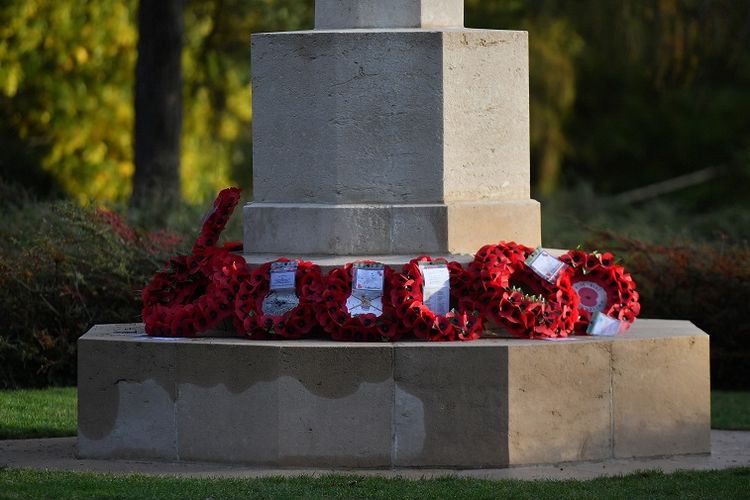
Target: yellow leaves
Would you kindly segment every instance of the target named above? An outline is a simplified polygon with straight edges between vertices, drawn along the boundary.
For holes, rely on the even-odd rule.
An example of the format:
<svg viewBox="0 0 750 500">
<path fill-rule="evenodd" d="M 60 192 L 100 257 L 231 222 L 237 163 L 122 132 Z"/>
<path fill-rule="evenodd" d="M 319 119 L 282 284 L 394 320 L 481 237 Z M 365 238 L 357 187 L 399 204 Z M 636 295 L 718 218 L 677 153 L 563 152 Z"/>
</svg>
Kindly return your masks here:
<svg viewBox="0 0 750 500">
<path fill-rule="evenodd" d="M 16 64 L 6 68 L 0 68 L 0 85 L 2 88 L 3 94 L 7 97 L 12 97 L 16 95 L 21 78 L 22 72 L 20 65 Z"/>
<path fill-rule="evenodd" d="M 74 49 L 73 53 L 77 63 L 81 65 L 86 63 L 89 58 L 89 54 L 87 50 L 83 46 L 79 46 Z"/>
</svg>

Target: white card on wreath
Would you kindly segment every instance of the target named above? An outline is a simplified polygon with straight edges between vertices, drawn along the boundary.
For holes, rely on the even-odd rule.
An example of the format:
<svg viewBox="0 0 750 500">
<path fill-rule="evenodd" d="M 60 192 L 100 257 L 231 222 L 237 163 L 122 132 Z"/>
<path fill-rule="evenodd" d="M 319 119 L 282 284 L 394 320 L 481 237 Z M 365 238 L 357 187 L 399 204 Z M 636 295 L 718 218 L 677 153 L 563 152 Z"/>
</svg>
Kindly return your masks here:
<svg viewBox="0 0 750 500">
<path fill-rule="evenodd" d="M 423 303 L 434 313 L 439 316 L 445 316 L 450 310 L 450 275 L 447 265 L 443 263 L 420 263 L 419 267 L 423 277 Z"/>
<path fill-rule="evenodd" d="M 361 290 L 382 292 L 384 284 L 384 272 L 383 268 L 372 268 L 359 267 L 355 268 L 353 290 Z"/>
<path fill-rule="evenodd" d="M 295 281 L 297 266 L 297 262 L 291 261 L 293 262 L 276 262 L 272 263 L 270 273 L 270 290 L 284 290 L 295 289 L 296 285 Z"/>
<path fill-rule="evenodd" d="M 348 312 L 352 317 L 368 314 L 372 314 L 379 317 L 383 314 L 383 305 L 382 296 L 362 296 L 352 295 L 347 300 L 346 304 Z"/>
<path fill-rule="evenodd" d="M 565 263 L 550 254 L 539 246 L 527 259 L 525 262 L 536 274 L 551 283 L 555 283 L 560 274 L 567 266 Z"/>
<path fill-rule="evenodd" d="M 624 323 L 601 312 L 595 312 L 592 316 L 591 320 L 587 328 L 587 334 L 594 336 L 615 336 L 624 330 Z"/>
</svg>

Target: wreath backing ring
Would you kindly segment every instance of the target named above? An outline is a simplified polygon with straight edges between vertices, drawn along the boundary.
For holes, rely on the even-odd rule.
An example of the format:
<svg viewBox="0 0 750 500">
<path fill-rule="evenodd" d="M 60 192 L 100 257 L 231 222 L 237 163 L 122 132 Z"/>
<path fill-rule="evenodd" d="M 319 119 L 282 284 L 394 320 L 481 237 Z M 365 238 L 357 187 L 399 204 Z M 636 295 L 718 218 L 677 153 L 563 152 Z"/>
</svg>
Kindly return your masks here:
<svg viewBox="0 0 750 500">
<path fill-rule="evenodd" d="M 265 339 L 277 337 L 289 339 L 297 339 L 307 336 L 316 325 L 316 309 L 321 297 L 322 287 L 322 279 L 319 266 L 303 260 L 294 259 L 297 264 L 295 279 L 295 290 L 300 302 L 297 306 L 282 315 L 274 316 L 265 314 L 262 309 L 263 302 L 269 291 L 271 262 L 266 263 L 253 270 L 249 279 L 241 282 L 239 294 L 235 303 L 235 314 L 242 323 L 242 332 L 247 336 L 254 339 Z M 290 262 L 290 259 L 281 258 L 274 262 Z"/>
<path fill-rule="evenodd" d="M 389 266 L 384 265 L 383 296 L 383 310 L 381 316 L 370 314 L 351 316 L 346 305 L 347 299 L 351 295 L 353 276 L 352 271 L 355 263 L 347 263 L 346 265 L 331 270 L 325 279 L 321 303 L 317 312 L 317 319 L 322 328 L 333 340 L 342 341 L 394 341 L 399 339 L 404 333 L 397 318 L 395 308 L 392 304 L 390 290 L 393 271 Z M 359 261 L 360 264 L 377 264 L 373 261 Z"/>
<path fill-rule="evenodd" d="M 559 258 L 570 266 L 572 284 L 580 298 L 579 318 L 575 325 L 575 333 L 580 334 L 585 334 L 593 313 L 597 311 L 622 321 L 627 329 L 632 324 L 640 312 L 639 295 L 631 275 L 626 272 L 623 266 L 616 264 L 613 254 L 607 252 L 603 253 L 589 253 L 582 250 L 571 250 Z"/>
<path fill-rule="evenodd" d="M 501 242 L 495 245 L 487 245 L 478 251 L 474 260 L 469 267 L 473 277 L 479 304 L 485 317 L 491 319 L 515 336 L 530 338 L 544 337 L 548 338 L 565 337 L 572 332 L 578 317 L 578 296 L 572 286 L 569 270 L 561 272 L 555 283 L 551 283 L 536 274 L 525 262 L 533 250 L 528 247 L 512 242 Z"/>
<path fill-rule="evenodd" d="M 467 272 L 458 262 L 448 262 L 444 259 L 433 259 L 428 256 L 421 256 L 404 265 L 401 273 L 394 273 L 391 286 L 391 301 L 396 307 L 396 313 L 404 328 L 412 332 L 416 338 L 431 341 L 453 341 L 457 340 L 468 341 L 480 338 L 483 327 L 482 318 L 472 298 L 464 293 L 469 279 Z M 423 278 L 419 268 L 419 262 L 438 262 L 447 264 L 450 277 L 450 302 L 454 308 L 444 316 L 437 315 L 423 303 Z"/>
</svg>

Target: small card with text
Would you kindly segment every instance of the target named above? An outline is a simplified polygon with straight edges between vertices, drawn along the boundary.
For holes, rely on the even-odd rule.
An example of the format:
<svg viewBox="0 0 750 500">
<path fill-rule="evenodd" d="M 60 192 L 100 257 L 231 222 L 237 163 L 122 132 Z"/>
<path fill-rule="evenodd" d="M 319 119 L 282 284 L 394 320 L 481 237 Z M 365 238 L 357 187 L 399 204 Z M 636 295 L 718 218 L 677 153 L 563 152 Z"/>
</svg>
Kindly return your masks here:
<svg viewBox="0 0 750 500">
<path fill-rule="evenodd" d="M 445 316 L 450 310 L 450 277 L 449 270 L 446 263 L 436 262 L 419 262 L 419 268 L 424 280 L 423 289 L 423 303 L 434 313 L 439 316 Z"/>
<path fill-rule="evenodd" d="M 358 316 L 366 314 L 373 314 L 378 317 L 383 314 L 384 265 L 377 263 L 358 263 L 353 265 L 352 270 L 352 292 L 346 303 L 347 309 L 351 316 Z"/>
<path fill-rule="evenodd" d="M 293 261 L 286 262 L 275 262 L 271 264 L 269 291 L 262 304 L 262 310 L 264 314 L 272 316 L 280 316 L 290 311 L 299 305 L 299 299 L 296 294 L 296 280 L 297 262 Z"/>
<path fill-rule="evenodd" d="M 525 262 L 536 274 L 551 283 L 555 283 L 560 275 L 567 266 L 564 262 L 551 255 L 545 250 L 538 246 L 534 251 L 527 259 Z"/>
</svg>

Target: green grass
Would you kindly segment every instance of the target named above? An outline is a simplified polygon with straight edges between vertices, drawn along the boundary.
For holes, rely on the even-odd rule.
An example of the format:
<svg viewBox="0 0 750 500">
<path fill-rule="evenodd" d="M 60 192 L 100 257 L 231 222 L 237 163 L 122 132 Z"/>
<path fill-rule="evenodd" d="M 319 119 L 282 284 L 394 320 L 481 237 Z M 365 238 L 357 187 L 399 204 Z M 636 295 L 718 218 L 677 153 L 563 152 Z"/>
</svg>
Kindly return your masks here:
<svg viewBox="0 0 750 500">
<path fill-rule="evenodd" d="M 0 390 L 0 439 L 14 439 L 71 436 L 76 436 L 76 404 L 77 392 L 76 388 L 50 388 L 37 390 Z M 712 429 L 750 430 L 750 392 L 712 391 Z"/>
<path fill-rule="evenodd" d="M 70 436 L 76 435 L 77 421 L 77 388 L 49 388 L 37 390 L 0 390 L 0 439 L 13 439 Z"/>
<path fill-rule="evenodd" d="M 0 499 L 31 498 L 157 498 L 161 499 L 222 498 L 369 498 L 381 499 L 402 498 L 531 498 L 535 499 L 662 498 L 688 499 L 693 498 L 747 498 L 747 489 L 750 482 L 750 467 L 716 471 L 679 472 L 671 474 L 644 472 L 621 477 L 603 478 L 586 481 L 532 481 L 510 480 L 494 481 L 456 478 L 452 477 L 426 480 L 389 479 L 331 475 L 315 478 L 310 477 L 243 479 L 182 479 L 165 477 L 119 476 L 100 474 L 8 470 L 0 471 Z"/>
<path fill-rule="evenodd" d="M 750 392 L 712 391 L 711 397 L 712 407 L 712 428 L 716 429 L 735 430 L 750 430 Z"/>
</svg>

